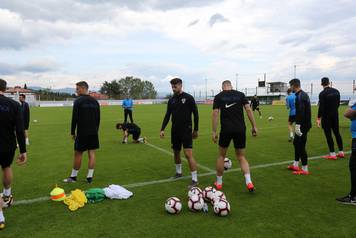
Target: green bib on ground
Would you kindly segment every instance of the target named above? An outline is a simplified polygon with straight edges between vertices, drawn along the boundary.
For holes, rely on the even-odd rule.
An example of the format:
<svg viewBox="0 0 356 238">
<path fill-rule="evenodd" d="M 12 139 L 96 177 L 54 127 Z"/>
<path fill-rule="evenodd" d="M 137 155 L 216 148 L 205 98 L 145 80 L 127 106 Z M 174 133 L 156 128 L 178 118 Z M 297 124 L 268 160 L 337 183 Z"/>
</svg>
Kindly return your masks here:
<svg viewBox="0 0 356 238">
<path fill-rule="evenodd" d="M 104 190 L 100 188 L 93 188 L 86 191 L 85 190 L 85 194 L 90 204 L 91 203 L 95 203 L 103 201 L 106 198 Z"/>
</svg>

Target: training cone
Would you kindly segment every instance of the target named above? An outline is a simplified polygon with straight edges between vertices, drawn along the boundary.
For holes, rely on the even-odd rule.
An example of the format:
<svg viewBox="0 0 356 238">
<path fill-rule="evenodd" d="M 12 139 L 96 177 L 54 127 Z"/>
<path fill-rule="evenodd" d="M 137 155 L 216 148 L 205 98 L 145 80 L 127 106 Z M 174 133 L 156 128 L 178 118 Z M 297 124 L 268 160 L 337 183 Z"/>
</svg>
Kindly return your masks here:
<svg viewBox="0 0 356 238">
<path fill-rule="evenodd" d="M 56 186 L 50 193 L 51 199 L 53 201 L 60 202 L 64 200 L 66 196 L 65 193 L 64 189 L 60 188 Z"/>
</svg>

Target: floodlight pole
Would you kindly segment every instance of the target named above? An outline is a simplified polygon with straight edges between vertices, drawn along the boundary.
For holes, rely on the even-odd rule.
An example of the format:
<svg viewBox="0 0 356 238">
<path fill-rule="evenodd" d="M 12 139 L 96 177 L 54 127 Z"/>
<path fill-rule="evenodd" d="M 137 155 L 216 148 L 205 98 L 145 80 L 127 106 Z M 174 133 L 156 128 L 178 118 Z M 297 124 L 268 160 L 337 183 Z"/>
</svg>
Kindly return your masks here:
<svg viewBox="0 0 356 238">
<path fill-rule="evenodd" d="M 235 84 L 236 90 L 238 90 L 238 73 L 236 73 L 235 77 L 236 75 Z"/>
<path fill-rule="evenodd" d="M 296 78 L 296 75 L 297 65 L 294 65 L 294 78 Z"/>
</svg>

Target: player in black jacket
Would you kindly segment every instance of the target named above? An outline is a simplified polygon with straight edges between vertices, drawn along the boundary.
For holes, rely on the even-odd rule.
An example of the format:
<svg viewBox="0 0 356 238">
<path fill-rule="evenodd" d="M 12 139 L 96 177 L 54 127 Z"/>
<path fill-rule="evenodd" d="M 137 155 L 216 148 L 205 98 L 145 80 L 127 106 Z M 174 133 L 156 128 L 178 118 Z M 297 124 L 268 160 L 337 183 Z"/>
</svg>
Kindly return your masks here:
<svg viewBox="0 0 356 238">
<path fill-rule="evenodd" d="M 340 103 L 340 94 L 338 90 L 330 87 L 330 83 L 329 78 L 325 77 L 321 79 L 321 84 L 324 89 L 319 95 L 319 105 L 317 123 L 318 128 L 321 125 L 324 131 L 329 149 L 330 154 L 326 156 L 323 156 L 323 158 L 334 160 L 338 158 L 345 158 L 345 155 L 343 151 L 343 143 L 342 138 L 340 134 L 339 127 L 339 113 L 338 111 Z M 338 154 L 335 153 L 334 142 L 332 136 L 333 131 L 339 150 Z"/>
<path fill-rule="evenodd" d="M 259 105 L 260 107 L 260 103 L 258 98 L 257 95 L 253 95 L 255 96 L 251 99 L 250 107 L 251 107 L 253 111 L 257 110 L 259 114 L 260 119 L 262 119 L 262 115 Z"/>
<path fill-rule="evenodd" d="M 190 187 L 197 185 L 198 181 L 197 172 L 197 164 L 193 157 L 193 139 L 198 138 L 198 128 L 199 118 L 197 106 L 193 97 L 182 90 L 182 80 L 178 78 L 175 78 L 170 81 L 174 95 L 168 100 L 167 109 L 161 128 L 160 137 L 164 139 L 164 131 L 171 117 L 172 118 L 171 139 L 172 148 L 174 152 L 174 158 L 176 166 L 176 174 L 174 178 L 182 177 L 182 167 L 180 153 L 182 147 L 183 147 L 185 155 L 188 161 L 192 177 L 192 183 Z M 192 113 L 194 117 L 194 129 L 192 126 Z"/>
<path fill-rule="evenodd" d="M 141 128 L 137 125 L 134 123 L 117 123 L 116 127 L 118 130 L 122 130 L 124 135 L 122 143 L 125 144 L 129 141 L 128 140 L 129 135 L 132 135 L 133 141 L 135 143 L 144 143 L 146 142 L 146 138 L 144 137 L 140 137 L 141 133 Z"/>
<path fill-rule="evenodd" d="M 88 155 L 89 159 L 88 167 L 87 182 L 90 183 L 92 182 L 94 170 L 95 162 L 95 153 L 99 146 L 99 141 L 98 134 L 100 122 L 100 106 L 96 99 L 90 96 L 88 89 L 89 87 L 87 83 L 83 81 L 76 83 L 76 90 L 78 97 L 75 101 L 73 107 L 72 120 L 71 133 L 72 137 L 75 142 L 74 147 L 75 153 L 74 160 L 74 164 L 71 175 L 66 179 L 64 179 L 64 182 L 68 183 L 76 181 L 78 172 L 81 166 L 81 163 L 84 151 L 88 151 Z"/>
<path fill-rule="evenodd" d="M 7 207 L 11 205 L 13 201 L 11 190 L 12 174 L 11 164 L 12 164 L 17 146 L 15 145 L 18 143 L 20 151 L 20 154 L 17 159 L 17 164 L 21 165 L 27 163 L 27 157 L 25 139 L 24 126 L 20 104 L 13 100 L 4 96 L 6 89 L 7 84 L 5 80 L 0 79 L 0 164 L 2 168 L 3 178 L 3 186 L 4 184 L 3 192 L 0 197 L 0 230 L 5 228 L 5 219 L 3 215 L 2 208 Z"/>
<path fill-rule="evenodd" d="M 26 145 L 29 145 L 29 136 L 28 129 L 29 131 L 30 114 L 30 110 L 29 105 L 26 101 L 26 95 L 24 94 L 20 94 L 19 97 L 19 99 L 22 111 L 23 116 L 24 126 L 26 141 Z"/>
<path fill-rule="evenodd" d="M 296 98 L 295 107 L 296 105 L 296 119 L 294 144 L 295 154 L 295 160 L 293 164 L 288 166 L 288 169 L 293 170 L 293 174 L 309 175 L 308 164 L 308 156 L 306 151 L 307 135 L 312 126 L 311 121 L 311 105 L 309 97 L 301 88 L 301 84 L 299 79 L 292 79 L 289 83 L 292 90 L 295 92 Z M 302 169 L 299 169 L 299 160 L 303 161 L 302 162 Z"/>
</svg>

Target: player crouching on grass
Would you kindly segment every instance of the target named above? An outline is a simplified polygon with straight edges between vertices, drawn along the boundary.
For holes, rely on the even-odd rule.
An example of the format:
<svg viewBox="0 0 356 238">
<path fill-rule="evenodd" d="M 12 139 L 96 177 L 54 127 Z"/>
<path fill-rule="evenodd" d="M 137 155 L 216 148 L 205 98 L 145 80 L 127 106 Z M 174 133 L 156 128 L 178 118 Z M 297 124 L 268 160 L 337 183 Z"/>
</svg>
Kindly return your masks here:
<svg viewBox="0 0 356 238">
<path fill-rule="evenodd" d="M 125 144 L 129 141 L 128 140 L 129 135 L 132 135 L 133 141 L 133 143 L 146 143 L 146 138 L 144 137 L 140 137 L 141 132 L 141 128 L 134 123 L 119 123 L 116 125 L 116 129 L 121 130 L 123 130 L 123 139 L 122 143 Z"/>
<path fill-rule="evenodd" d="M 296 110 L 296 115 L 295 136 L 293 144 L 295 152 L 295 160 L 293 164 L 288 166 L 288 169 L 293 171 L 293 174 L 300 175 L 309 175 L 308 164 L 308 156 L 306 151 L 307 135 L 312 126 L 311 121 L 311 105 L 309 97 L 301 88 L 301 83 L 299 79 L 293 79 L 289 82 L 291 89 L 295 92 L 296 100 L 295 104 Z M 302 162 L 302 169 L 299 169 L 299 160 L 303 161 Z"/>
<path fill-rule="evenodd" d="M 96 151 L 99 147 L 99 141 L 98 134 L 100 123 L 100 106 L 97 100 L 89 95 L 89 86 L 85 81 L 81 81 L 76 84 L 76 92 L 79 97 L 75 101 L 73 107 L 72 119 L 71 134 L 74 141 L 74 151 L 75 149 L 73 167 L 71 175 L 67 178 L 62 181 L 66 183 L 76 182 L 78 173 L 81 166 L 82 159 L 84 151 L 88 151 L 89 162 L 88 163 L 88 173 L 86 179 L 88 183 L 91 183 L 93 178 L 95 162 L 95 155 Z"/>
<path fill-rule="evenodd" d="M 251 179 L 249 164 L 245 156 L 246 138 L 246 129 L 243 108 L 246 112 L 252 127 L 252 135 L 257 137 L 257 129 L 254 116 L 248 101 L 243 93 L 232 89 L 231 81 L 224 81 L 222 84 L 222 92 L 215 96 L 213 105 L 212 122 L 212 139 L 215 144 L 219 140 L 219 156 L 216 163 L 217 177 L 215 184 L 216 189 L 221 190 L 223 186 L 222 178 L 224 171 L 224 162 L 231 139 L 234 143 L 236 157 L 240 164 L 241 170 L 243 171 L 247 188 L 252 193 L 255 189 Z M 217 135 L 218 119 L 219 113 L 220 111 L 220 117 L 221 129 L 220 136 Z"/>
</svg>

